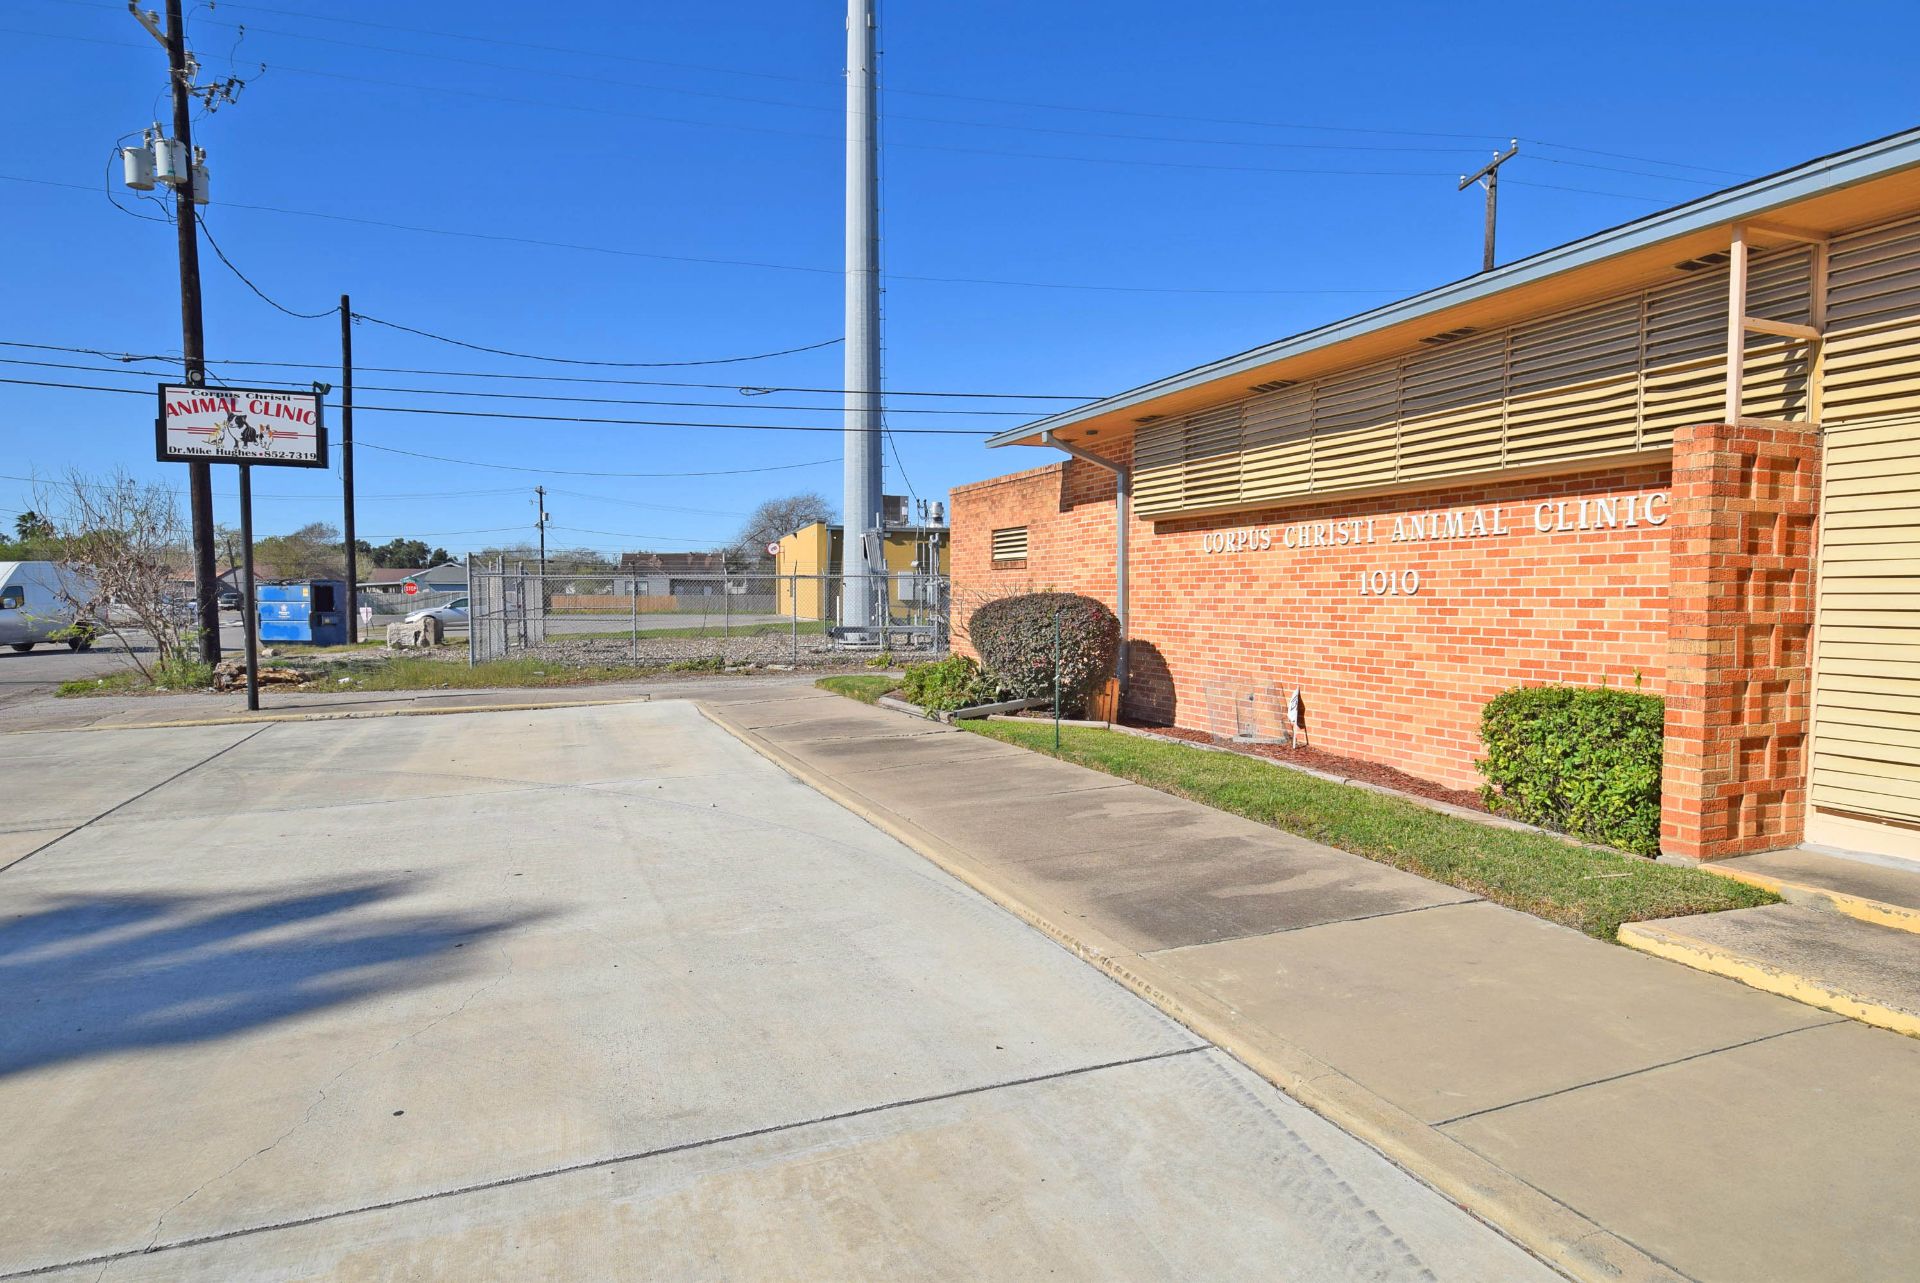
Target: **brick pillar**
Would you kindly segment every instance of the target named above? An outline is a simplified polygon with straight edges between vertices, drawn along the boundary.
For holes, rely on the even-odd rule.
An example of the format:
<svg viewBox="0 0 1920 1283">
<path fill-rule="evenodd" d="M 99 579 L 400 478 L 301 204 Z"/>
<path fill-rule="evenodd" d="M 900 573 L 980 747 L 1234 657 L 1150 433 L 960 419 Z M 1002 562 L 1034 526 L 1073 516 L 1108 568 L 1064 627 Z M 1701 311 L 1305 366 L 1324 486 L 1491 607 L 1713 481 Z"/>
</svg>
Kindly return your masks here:
<svg viewBox="0 0 1920 1283">
<path fill-rule="evenodd" d="M 1713 424 L 1681 429 L 1673 443 L 1670 617 L 1661 845 L 1668 854 L 1700 859 L 1722 858 L 1798 843 L 1804 832 L 1810 698 L 1810 644 L 1814 605 L 1814 553 L 1819 495 L 1819 445 L 1813 428 Z"/>
</svg>

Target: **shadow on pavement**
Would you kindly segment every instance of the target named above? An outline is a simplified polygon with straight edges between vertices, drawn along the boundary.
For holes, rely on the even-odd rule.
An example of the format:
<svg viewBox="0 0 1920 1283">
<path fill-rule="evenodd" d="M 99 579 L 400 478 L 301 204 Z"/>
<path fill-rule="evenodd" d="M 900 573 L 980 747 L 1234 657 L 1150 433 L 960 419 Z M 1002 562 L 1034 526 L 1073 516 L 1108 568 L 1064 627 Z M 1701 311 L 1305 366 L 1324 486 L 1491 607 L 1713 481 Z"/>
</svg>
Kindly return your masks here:
<svg viewBox="0 0 1920 1283">
<path fill-rule="evenodd" d="M 130 1050 L 203 1041 L 282 1021 L 379 993 L 454 981 L 491 965 L 492 951 L 479 946 L 496 934 L 544 915 L 401 914 L 382 906 L 418 888 L 420 878 L 360 881 L 296 896 L 151 894 L 49 897 L 15 909 L 0 925 L 0 1077 L 54 1064 Z"/>
</svg>

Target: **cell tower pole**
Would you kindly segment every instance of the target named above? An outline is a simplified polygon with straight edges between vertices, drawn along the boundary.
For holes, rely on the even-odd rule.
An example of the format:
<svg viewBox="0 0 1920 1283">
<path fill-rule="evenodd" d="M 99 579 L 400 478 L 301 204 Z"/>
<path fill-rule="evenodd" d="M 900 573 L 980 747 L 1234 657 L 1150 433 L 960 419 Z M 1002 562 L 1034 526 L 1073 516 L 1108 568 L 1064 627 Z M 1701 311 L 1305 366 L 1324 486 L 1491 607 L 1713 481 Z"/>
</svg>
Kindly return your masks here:
<svg viewBox="0 0 1920 1283">
<path fill-rule="evenodd" d="M 880 527 L 882 471 L 880 397 L 879 233 L 878 228 L 875 59 L 876 29 L 874 0 L 849 0 L 847 22 L 844 407 L 843 586 L 840 624 L 862 629 L 874 624 L 874 566 L 869 564 L 870 544 L 867 533 Z"/>
</svg>

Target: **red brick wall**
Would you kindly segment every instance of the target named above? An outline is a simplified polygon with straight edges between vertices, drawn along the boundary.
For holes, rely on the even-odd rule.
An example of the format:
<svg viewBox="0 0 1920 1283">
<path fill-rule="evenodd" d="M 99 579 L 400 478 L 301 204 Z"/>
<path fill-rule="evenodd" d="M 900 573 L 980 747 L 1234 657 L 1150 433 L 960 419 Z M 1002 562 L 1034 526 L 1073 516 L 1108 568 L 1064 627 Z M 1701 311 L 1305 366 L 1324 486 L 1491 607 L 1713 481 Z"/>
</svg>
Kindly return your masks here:
<svg viewBox="0 0 1920 1283">
<path fill-rule="evenodd" d="M 1457 485 L 1416 493 L 1341 499 L 1220 516 L 1132 522 L 1132 671 L 1127 711 L 1146 720 L 1231 733 L 1209 713 L 1209 690 L 1238 694 L 1264 684 L 1304 691 L 1310 742 L 1329 751 L 1380 761 L 1453 786 L 1474 786 L 1480 706 L 1501 689 L 1528 682 L 1633 683 L 1661 694 L 1667 662 L 1669 521 L 1606 531 L 1537 532 L 1534 505 L 1565 502 L 1576 523 L 1581 500 L 1636 498 L 1670 490 L 1669 470 L 1660 464 L 1567 476 Z M 957 618 L 982 598 L 1033 587 L 1070 588 L 1113 601 L 1111 474 L 1074 460 L 953 490 L 953 569 Z M 1497 510 L 1509 533 L 1473 538 L 1392 542 L 1393 519 L 1453 510 Z M 1374 543 L 1289 549 L 1283 545 L 1286 527 L 1372 520 Z M 991 529 L 1025 524 L 1031 551 L 1025 567 L 994 569 L 990 553 Z M 1375 570 L 1420 574 L 1413 596 L 1360 595 L 1359 575 Z M 1269 548 L 1203 553 L 1203 537 L 1266 528 Z"/>
<path fill-rule="evenodd" d="M 1675 438 L 1672 604 L 1666 749 L 1663 776 L 1663 850 L 1692 858 L 1719 858 L 1798 843 L 1804 831 L 1816 529 L 1820 480 L 1818 441 L 1812 430 L 1751 425 L 1707 425 L 1681 430 Z"/>
</svg>

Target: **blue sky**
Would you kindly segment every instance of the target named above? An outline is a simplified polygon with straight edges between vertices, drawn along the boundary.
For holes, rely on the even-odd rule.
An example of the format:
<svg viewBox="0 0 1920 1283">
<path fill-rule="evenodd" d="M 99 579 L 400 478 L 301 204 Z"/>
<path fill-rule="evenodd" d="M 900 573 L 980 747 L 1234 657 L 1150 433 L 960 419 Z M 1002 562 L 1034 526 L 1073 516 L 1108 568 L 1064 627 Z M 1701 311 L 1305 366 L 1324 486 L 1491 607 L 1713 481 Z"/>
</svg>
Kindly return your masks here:
<svg viewBox="0 0 1920 1283">
<path fill-rule="evenodd" d="M 1920 19 L 1912 6 L 1767 4 L 1386 4 L 1327 6 L 978 0 L 966 5 L 882 2 L 886 378 L 895 391 L 1102 395 L 1467 274 L 1478 266 L 1482 203 L 1454 184 L 1512 136 L 1524 140 L 1500 190 L 1503 262 L 1740 180 L 1916 124 L 1910 58 Z M 274 0 L 190 5 L 189 34 L 208 76 L 248 76 L 240 101 L 196 125 L 213 177 L 207 227 L 251 280 L 290 309 L 319 312 L 349 291 L 357 311 L 496 348 L 604 361 L 695 361 L 820 343 L 841 334 L 843 11 L 834 0 L 744 0 L 728 5 Z M 530 422 L 364 410 L 357 415 L 359 528 L 370 539 L 413 534 L 456 550 L 530 537 L 535 483 L 550 486 L 554 544 L 619 549 L 709 546 L 728 538 L 757 500 L 811 487 L 838 499 L 836 434 Z M 0 16 L 0 76 L 22 112 L 0 170 L 0 180 L 7 261 L 3 341 L 141 353 L 177 352 L 180 338 L 172 228 L 114 210 L 105 190 L 115 140 L 165 116 L 163 52 L 113 0 L 9 0 Z M 808 391 L 742 396 L 739 387 L 838 388 L 838 347 L 738 365 L 602 371 L 493 356 L 362 323 L 354 335 L 362 405 L 837 428 L 838 398 Z M 150 400 L 0 384 L 0 520 L 32 502 L 31 476 L 116 468 L 184 485 L 184 467 L 153 462 Z M 986 451 L 974 437 L 905 430 L 1001 428 L 1059 403 L 894 396 L 886 489 L 939 499 L 948 486 L 1045 461 L 1037 451 Z M 228 383 L 289 374 L 220 360 L 311 361 L 314 378 L 337 379 L 337 321 L 291 319 L 260 301 L 203 247 L 208 353 Z M 255 481 L 260 534 L 339 517 L 337 478 L 283 469 Z M 367 367 L 714 382 L 713 388 L 488 381 L 368 371 Z M 0 377 L 150 389 L 168 367 L 142 375 L 4 364 Z M 671 473 L 809 465 L 717 477 L 558 476 L 430 461 L 370 447 L 578 473 Z M 609 405 L 446 397 L 376 386 L 719 404 Z M 5 346 L 0 358 L 104 366 L 98 357 Z M 230 471 L 215 469 L 218 519 L 237 522 Z"/>
</svg>

